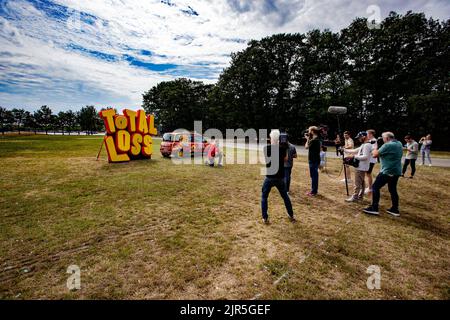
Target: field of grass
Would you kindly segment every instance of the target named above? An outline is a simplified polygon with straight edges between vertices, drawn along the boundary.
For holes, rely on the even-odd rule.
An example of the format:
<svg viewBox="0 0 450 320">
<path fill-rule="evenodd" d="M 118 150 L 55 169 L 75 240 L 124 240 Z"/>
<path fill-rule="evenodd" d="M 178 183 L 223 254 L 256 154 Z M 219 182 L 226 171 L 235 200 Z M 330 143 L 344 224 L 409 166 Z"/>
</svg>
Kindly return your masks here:
<svg viewBox="0 0 450 320">
<path fill-rule="evenodd" d="M 95 159 L 102 137 L 70 136 L 0 136 L 0 299 L 48 298 L 58 299 L 299 299 L 450 299 L 450 169 L 420 167 L 415 180 L 403 179 L 399 183 L 402 217 L 393 218 L 384 213 L 379 217 L 365 216 L 360 210 L 364 204 L 345 204 L 345 186 L 336 179 L 339 169 L 337 160 L 330 160 L 329 175 L 321 173 L 320 196 L 314 199 L 304 197 L 309 185 L 306 160 L 302 157 L 296 161 L 293 173 L 292 199 L 298 223 L 293 224 L 288 221 L 281 198 L 274 189 L 269 199 L 270 225 L 263 225 L 260 218 L 260 191 L 263 179 L 259 165 L 229 165 L 222 168 L 211 168 L 200 165 L 176 165 L 159 155 L 159 146 L 155 140 L 153 160 L 108 165 L 105 153 L 99 161 Z M 381 290 L 368 290 L 366 270 L 371 264 L 381 267 Z M 81 290 L 69 291 L 66 286 L 69 265 L 78 265 L 81 269 Z M 385 210 L 390 205 L 387 190 L 383 191 L 381 209 Z"/>
</svg>

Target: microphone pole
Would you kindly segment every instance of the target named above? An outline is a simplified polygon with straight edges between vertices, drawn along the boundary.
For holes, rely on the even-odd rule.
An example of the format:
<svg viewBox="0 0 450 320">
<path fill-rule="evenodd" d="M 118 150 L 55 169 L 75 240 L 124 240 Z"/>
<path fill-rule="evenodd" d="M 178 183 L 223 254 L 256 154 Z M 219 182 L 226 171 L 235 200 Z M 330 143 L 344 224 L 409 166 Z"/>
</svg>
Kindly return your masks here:
<svg viewBox="0 0 450 320">
<path fill-rule="evenodd" d="M 338 125 L 338 133 L 339 137 L 341 137 L 341 133 L 340 120 L 339 115 L 343 115 L 347 113 L 347 109 L 346 107 L 332 106 L 328 108 L 328 112 L 331 114 L 336 114 Z M 347 196 L 350 196 L 348 182 L 348 178 L 347 173 L 346 166 L 344 162 L 345 160 L 345 156 L 343 151 L 341 151 L 343 167 L 345 179 L 345 181 Z"/>
</svg>

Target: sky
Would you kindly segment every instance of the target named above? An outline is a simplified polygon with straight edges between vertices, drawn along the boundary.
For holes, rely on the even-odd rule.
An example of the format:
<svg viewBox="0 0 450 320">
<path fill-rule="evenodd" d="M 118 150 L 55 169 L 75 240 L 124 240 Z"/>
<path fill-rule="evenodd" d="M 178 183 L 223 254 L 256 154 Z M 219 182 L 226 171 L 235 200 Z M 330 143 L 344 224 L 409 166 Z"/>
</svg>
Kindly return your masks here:
<svg viewBox="0 0 450 320">
<path fill-rule="evenodd" d="M 244 49 L 248 41 L 279 33 L 306 32 L 314 28 L 338 31 L 347 26 L 357 17 L 375 17 L 378 7 L 381 20 L 391 12 L 405 13 L 409 10 L 421 12 L 436 19 L 445 20 L 450 18 L 450 0 L 444 0 L 339 0 L 94 0 L 0 0 L 0 106 L 9 108 L 18 107 L 33 111 L 43 105 L 50 105 L 54 111 L 76 110 L 85 105 L 137 108 L 141 105 L 143 93 L 160 82 L 184 77 L 213 84 L 230 61 L 230 54 Z"/>
</svg>

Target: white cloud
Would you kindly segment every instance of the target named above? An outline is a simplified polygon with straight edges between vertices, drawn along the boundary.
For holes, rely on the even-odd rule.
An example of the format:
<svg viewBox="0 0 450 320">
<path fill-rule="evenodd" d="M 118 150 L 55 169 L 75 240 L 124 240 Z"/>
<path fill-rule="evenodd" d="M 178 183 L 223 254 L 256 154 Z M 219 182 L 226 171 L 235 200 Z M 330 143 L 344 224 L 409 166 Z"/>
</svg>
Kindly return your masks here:
<svg viewBox="0 0 450 320">
<path fill-rule="evenodd" d="M 0 50 L 0 104 L 20 107 L 23 102 L 35 107 L 47 103 L 62 108 L 90 103 L 98 105 L 120 104 L 129 106 L 140 105 L 142 93 L 158 82 L 173 79 L 180 74 L 212 83 L 229 61 L 229 53 L 245 49 L 246 41 L 282 32 L 305 32 L 313 28 L 327 28 L 336 31 L 346 26 L 357 16 L 365 16 L 367 7 L 372 4 L 379 5 L 384 16 L 393 10 L 403 13 L 407 10 L 424 11 L 436 18 L 446 19 L 450 11 L 449 1 L 431 0 L 399 1 L 394 4 L 388 1 L 320 0 L 170 0 L 79 0 L 32 1 L 28 0 L 5 0 L 0 3 Z M 162 66 L 160 71 L 143 68 L 142 63 L 163 64 L 174 64 L 174 69 Z M 131 65 L 127 57 L 141 65 Z M 150 51 L 153 55 L 148 55 L 140 50 Z"/>
</svg>

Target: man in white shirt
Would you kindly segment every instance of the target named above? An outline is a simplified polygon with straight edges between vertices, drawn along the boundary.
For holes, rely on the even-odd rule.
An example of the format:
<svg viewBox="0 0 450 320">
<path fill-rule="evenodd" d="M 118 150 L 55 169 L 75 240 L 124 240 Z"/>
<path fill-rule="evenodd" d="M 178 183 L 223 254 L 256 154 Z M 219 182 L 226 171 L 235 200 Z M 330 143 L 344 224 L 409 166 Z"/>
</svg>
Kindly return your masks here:
<svg viewBox="0 0 450 320">
<path fill-rule="evenodd" d="M 373 178 L 373 170 L 378 161 L 377 159 L 373 157 L 372 153 L 371 151 L 370 158 L 370 164 L 369 169 L 366 174 L 367 175 L 368 185 L 367 189 L 365 190 L 365 194 L 371 194 L 372 192 Z M 372 147 L 372 151 L 377 150 L 377 140 L 375 136 L 376 135 L 376 131 L 372 129 L 368 129 L 370 130 L 367 130 L 367 136 L 368 140 Z"/>
<path fill-rule="evenodd" d="M 344 134 L 345 143 L 344 146 L 344 151 L 346 154 L 348 150 L 353 150 L 354 148 L 354 142 L 349 131 L 345 131 Z M 346 171 L 347 181 L 350 182 L 352 181 L 351 176 L 351 171 L 349 166 L 348 165 L 344 165 L 344 170 Z M 345 182 L 345 178 L 341 181 L 344 182 Z"/>
<path fill-rule="evenodd" d="M 356 149 L 349 149 L 345 151 L 356 159 L 359 160 L 359 164 L 355 171 L 354 193 L 353 196 L 346 200 L 348 202 L 353 202 L 357 201 L 362 200 L 364 196 L 365 186 L 365 177 L 370 167 L 370 161 L 372 149 L 372 145 L 369 143 L 368 136 L 367 132 L 363 131 L 358 134 L 355 138 L 361 142 L 361 146 Z"/>
</svg>

